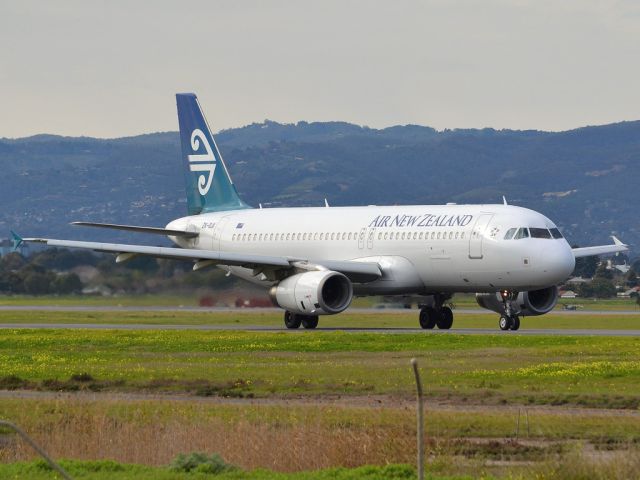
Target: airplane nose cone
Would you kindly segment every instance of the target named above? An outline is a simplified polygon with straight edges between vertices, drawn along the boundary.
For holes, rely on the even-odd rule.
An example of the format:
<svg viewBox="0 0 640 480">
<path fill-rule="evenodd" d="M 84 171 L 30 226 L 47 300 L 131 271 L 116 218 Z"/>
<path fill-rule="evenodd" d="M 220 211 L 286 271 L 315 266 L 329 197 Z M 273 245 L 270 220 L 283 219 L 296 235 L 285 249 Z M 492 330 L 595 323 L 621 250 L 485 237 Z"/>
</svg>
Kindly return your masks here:
<svg viewBox="0 0 640 480">
<path fill-rule="evenodd" d="M 540 264 L 542 272 L 549 278 L 550 283 L 560 283 L 567 279 L 573 271 L 575 267 L 575 258 L 569 245 L 565 241 L 558 242 L 554 245 L 544 249 L 540 254 Z"/>
</svg>

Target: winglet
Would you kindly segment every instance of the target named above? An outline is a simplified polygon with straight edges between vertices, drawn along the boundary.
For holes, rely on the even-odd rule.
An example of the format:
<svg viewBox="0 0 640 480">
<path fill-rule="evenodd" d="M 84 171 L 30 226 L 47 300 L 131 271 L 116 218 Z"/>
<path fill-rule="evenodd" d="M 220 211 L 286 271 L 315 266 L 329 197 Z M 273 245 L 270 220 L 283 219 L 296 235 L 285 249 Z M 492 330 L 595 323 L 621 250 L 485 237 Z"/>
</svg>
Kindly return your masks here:
<svg viewBox="0 0 640 480">
<path fill-rule="evenodd" d="M 504 205 L 508 205 L 506 197 L 503 195 L 502 200 L 503 198 L 503 203 Z"/>
<path fill-rule="evenodd" d="M 13 246 L 11 249 L 12 252 L 17 252 L 20 247 L 24 242 L 24 241 L 21 236 L 12 230 L 11 231 L 11 238 L 13 241 Z"/>
<path fill-rule="evenodd" d="M 622 246 L 628 246 L 621 241 L 615 236 L 610 237 L 613 239 L 615 245 Z"/>
</svg>

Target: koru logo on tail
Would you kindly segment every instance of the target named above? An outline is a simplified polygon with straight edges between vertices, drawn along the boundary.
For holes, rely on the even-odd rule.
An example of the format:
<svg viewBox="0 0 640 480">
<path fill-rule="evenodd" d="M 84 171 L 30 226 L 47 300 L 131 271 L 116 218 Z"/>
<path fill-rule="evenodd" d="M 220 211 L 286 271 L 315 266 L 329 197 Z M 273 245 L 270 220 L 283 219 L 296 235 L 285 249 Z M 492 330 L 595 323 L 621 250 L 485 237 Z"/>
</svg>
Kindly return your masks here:
<svg viewBox="0 0 640 480">
<path fill-rule="evenodd" d="M 214 154 L 208 140 L 203 132 L 199 129 L 194 129 L 191 135 L 191 148 L 196 153 L 200 148 L 200 141 L 201 141 L 207 153 L 188 155 L 190 167 L 190 171 L 195 172 L 206 172 L 198 177 L 198 190 L 201 195 L 206 195 L 210 189 L 212 182 L 216 166 L 216 162 Z"/>
</svg>

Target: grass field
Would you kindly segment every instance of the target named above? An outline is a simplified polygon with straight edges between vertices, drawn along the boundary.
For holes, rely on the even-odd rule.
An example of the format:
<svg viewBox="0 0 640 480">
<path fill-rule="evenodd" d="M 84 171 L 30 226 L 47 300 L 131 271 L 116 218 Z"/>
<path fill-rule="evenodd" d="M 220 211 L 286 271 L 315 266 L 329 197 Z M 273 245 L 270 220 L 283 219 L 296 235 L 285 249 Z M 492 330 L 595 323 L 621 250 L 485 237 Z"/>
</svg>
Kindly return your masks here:
<svg viewBox="0 0 640 480">
<path fill-rule="evenodd" d="M 208 478 L 202 473 L 172 472 L 167 466 L 179 453 L 215 452 L 241 469 L 215 478 L 282 479 L 341 479 L 416 478 L 413 468 L 384 465 L 415 464 L 414 382 L 408 359 L 418 357 L 428 398 L 426 420 L 428 470 L 435 478 L 609 479 L 640 478 L 640 343 L 633 337 L 514 335 L 497 332 L 493 335 L 434 335 L 427 332 L 377 333 L 334 331 L 265 332 L 227 331 L 1 329 L 0 334 L 0 390 L 19 390 L 0 392 L 0 417 L 20 424 L 55 457 L 86 461 L 66 464 L 77 478 L 149 478 L 172 479 Z M 72 312 L 2 311 L 0 322 L 227 324 L 280 325 L 280 315 L 272 312 L 229 313 L 193 312 Z M 53 478 L 28 448 L 5 430 L 0 435 L 0 478 Z M 637 328 L 640 317 L 607 315 L 552 316 L 525 319 L 524 326 L 587 328 Z M 407 313 L 349 314 L 329 319 L 337 326 L 415 326 L 415 311 Z M 465 326 L 494 326 L 494 315 L 461 314 L 456 321 Z"/>
<path fill-rule="evenodd" d="M 333 331 L 296 332 L 187 331 L 59 330 L 24 330 L 6 329 L 0 331 L 0 387 L 61 390 L 188 392 L 200 395 L 246 396 L 335 395 L 391 394 L 409 396 L 414 388 L 408 362 L 411 357 L 419 358 L 425 372 L 428 396 L 467 402 L 532 404 L 563 403 L 601 407 L 636 408 L 640 403 L 640 343 L 633 337 L 520 336 L 499 334 L 487 336 L 365 333 Z"/>
</svg>

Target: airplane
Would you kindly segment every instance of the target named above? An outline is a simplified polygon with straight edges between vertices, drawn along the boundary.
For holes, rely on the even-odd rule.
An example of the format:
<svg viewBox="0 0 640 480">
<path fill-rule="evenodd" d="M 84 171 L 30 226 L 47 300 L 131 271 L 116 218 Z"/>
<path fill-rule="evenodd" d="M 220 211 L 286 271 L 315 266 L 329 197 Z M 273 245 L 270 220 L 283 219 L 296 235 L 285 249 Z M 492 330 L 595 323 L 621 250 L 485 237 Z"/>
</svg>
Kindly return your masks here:
<svg viewBox="0 0 640 480">
<path fill-rule="evenodd" d="M 141 256 L 193 261 L 193 270 L 214 266 L 240 278 L 267 288 L 275 305 L 283 309 L 285 328 L 316 329 L 320 315 L 333 315 L 346 311 L 355 296 L 385 295 L 418 296 L 422 299 L 418 321 L 423 329 L 451 329 L 454 314 L 447 303 L 455 293 L 473 292 L 480 306 L 499 314 L 499 329 L 519 330 L 521 317 L 547 314 L 554 308 L 558 299 L 557 285 L 571 275 L 578 257 L 627 251 L 629 247 L 613 236 L 613 245 L 571 248 L 556 225 L 537 211 L 506 204 L 468 205 L 436 205 L 329 207 L 279 208 L 251 208 L 240 197 L 194 93 L 176 94 L 182 155 L 186 185 L 188 215 L 169 222 L 164 228 L 89 222 L 72 222 L 79 225 L 167 236 L 176 247 L 163 247 L 25 237 L 24 242 L 42 243 L 50 246 L 85 249 L 116 254 L 116 262 L 120 263 Z"/>
</svg>

